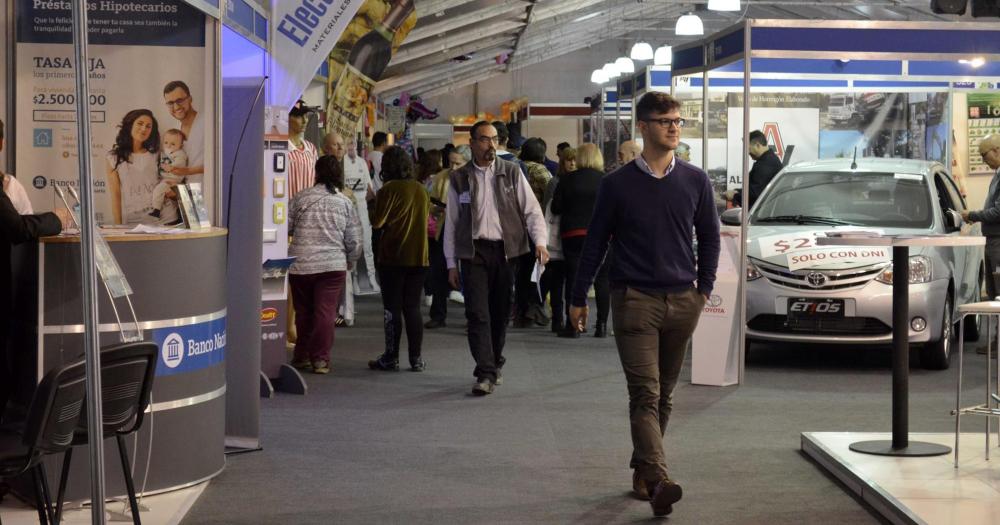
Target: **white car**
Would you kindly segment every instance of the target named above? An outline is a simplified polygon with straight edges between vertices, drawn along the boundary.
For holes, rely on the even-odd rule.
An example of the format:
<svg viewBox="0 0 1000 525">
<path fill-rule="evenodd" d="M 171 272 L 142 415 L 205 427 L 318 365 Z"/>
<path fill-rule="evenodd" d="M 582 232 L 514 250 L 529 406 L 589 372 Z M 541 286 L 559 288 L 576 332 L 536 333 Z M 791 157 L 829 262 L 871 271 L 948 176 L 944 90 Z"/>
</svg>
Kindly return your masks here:
<svg viewBox="0 0 1000 525">
<path fill-rule="evenodd" d="M 892 277 L 891 250 L 887 248 L 862 249 L 818 246 L 814 239 L 831 231 L 860 230 L 882 234 L 980 235 L 980 226 L 964 224 L 959 213 L 967 207 L 950 175 L 941 163 L 900 159 L 857 159 L 855 167 L 850 158 L 804 162 L 786 168 L 771 181 L 748 215 L 747 336 L 753 340 L 805 343 L 890 344 L 892 339 Z M 944 369 L 949 366 L 958 304 L 980 300 L 984 284 L 984 250 L 980 247 L 918 247 L 910 250 L 909 323 L 910 342 L 922 344 L 921 361 L 925 368 Z M 966 323 L 966 339 L 978 339 L 978 319 L 969 318 Z M 724 212 L 722 222 L 739 225 L 740 209 Z"/>
</svg>

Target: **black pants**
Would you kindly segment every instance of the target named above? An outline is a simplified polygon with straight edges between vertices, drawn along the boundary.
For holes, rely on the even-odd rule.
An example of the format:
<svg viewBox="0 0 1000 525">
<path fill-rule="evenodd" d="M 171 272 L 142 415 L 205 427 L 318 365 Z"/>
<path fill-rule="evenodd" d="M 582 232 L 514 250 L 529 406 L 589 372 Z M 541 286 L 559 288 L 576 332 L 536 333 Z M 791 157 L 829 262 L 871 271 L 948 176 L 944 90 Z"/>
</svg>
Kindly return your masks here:
<svg viewBox="0 0 1000 525">
<path fill-rule="evenodd" d="M 1000 236 L 991 236 L 986 238 L 985 254 L 985 282 L 988 300 L 994 300 L 1000 293 L 1000 287 L 997 282 L 1000 281 Z"/>
<path fill-rule="evenodd" d="M 552 313 L 552 323 L 554 327 L 563 327 L 565 318 L 565 308 L 564 297 L 566 282 L 566 264 L 564 260 L 550 260 L 546 265 L 544 273 L 542 275 L 542 292 L 548 295 Z"/>
<path fill-rule="evenodd" d="M 464 285 L 465 307 L 468 324 L 468 336 L 471 353 L 476 364 L 473 374 L 476 378 L 495 380 L 498 369 L 502 367 L 504 362 L 502 355 L 510 310 L 515 265 L 509 264 L 506 258 L 502 241 L 491 241 L 475 240 L 475 258 L 461 260 L 461 269 Z"/>
<path fill-rule="evenodd" d="M 566 288 L 565 293 L 567 308 L 570 303 L 572 292 L 582 253 L 585 237 L 578 237 L 566 238 L 562 240 L 563 253 L 566 263 Z M 610 284 L 608 276 L 610 255 L 610 251 L 597 273 L 594 282 L 597 310 L 596 322 L 606 324 L 610 313 Z"/>
<path fill-rule="evenodd" d="M 447 315 L 447 303 L 450 290 L 450 285 L 448 282 L 448 271 L 443 249 L 443 242 L 432 238 L 429 245 L 430 253 L 430 266 L 429 279 L 433 300 L 430 310 L 430 317 L 432 320 L 445 322 Z"/>
<path fill-rule="evenodd" d="M 391 362 L 398 361 L 404 318 L 407 337 L 410 364 L 414 364 L 420 359 L 423 332 L 422 315 L 420 309 L 426 267 L 381 266 L 378 271 L 384 308 L 385 349 L 384 360 Z"/>
</svg>

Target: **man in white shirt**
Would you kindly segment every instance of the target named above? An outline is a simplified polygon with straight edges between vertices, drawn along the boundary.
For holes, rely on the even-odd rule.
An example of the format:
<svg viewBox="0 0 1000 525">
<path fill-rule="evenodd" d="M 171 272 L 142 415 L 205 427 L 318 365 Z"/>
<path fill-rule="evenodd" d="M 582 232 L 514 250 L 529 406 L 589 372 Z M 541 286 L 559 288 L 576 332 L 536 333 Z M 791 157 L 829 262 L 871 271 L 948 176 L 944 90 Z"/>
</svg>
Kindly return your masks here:
<svg viewBox="0 0 1000 525">
<path fill-rule="evenodd" d="M 364 269 L 369 285 L 365 291 L 373 293 L 381 292 L 376 277 L 374 257 L 372 247 L 372 231 L 368 211 L 367 201 L 374 198 L 374 194 L 367 164 L 364 159 L 357 155 L 356 150 L 347 146 L 344 139 L 334 131 L 324 136 L 323 149 L 323 154 L 332 155 L 341 161 L 344 172 L 344 180 L 345 188 L 350 189 L 354 196 L 355 206 L 361 222 L 363 239 L 362 243 L 363 255 L 362 259 L 353 271 L 354 279 L 354 293 L 361 295 L 362 288 L 357 280 L 361 266 Z"/>
<path fill-rule="evenodd" d="M 372 181 L 373 189 L 376 193 L 381 187 L 383 183 L 381 176 L 381 164 L 383 152 L 388 148 L 387 134 L 383 132 L 375 132 L 372 137 L 373 150 L 368 155 L 368 160 L 372 166 Z"/>
<path fill-rule="evenodd" d="M 174 174 L 185 177 L 188 182 L 202 182 L 204 172 L 205 156 L 205 137 L 204 120 L 193 107 L 193 98 L 187 85 L 181 80 L 169 82 L 164 88 L 163 93 L 166 106 L 171 115 L 179 121 L 180 129 L 185 135 L 184 149 L 188 157 L 188 166 L 164 168 Z"/>
</svg>

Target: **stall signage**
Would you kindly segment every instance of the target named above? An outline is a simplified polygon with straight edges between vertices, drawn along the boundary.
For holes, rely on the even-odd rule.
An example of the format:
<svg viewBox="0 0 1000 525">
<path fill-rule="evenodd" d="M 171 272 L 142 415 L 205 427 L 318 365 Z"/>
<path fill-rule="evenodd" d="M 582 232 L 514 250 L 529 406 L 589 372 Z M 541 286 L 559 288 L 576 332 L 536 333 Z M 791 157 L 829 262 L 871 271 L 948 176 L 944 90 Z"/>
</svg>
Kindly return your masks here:
<svg viewBox="0 0 1000 525">
<path fill-rule="evenodd" d="M 224 362 L 226 341 L 226 317 L 186 326 L 162 328 L 153 330 L 152 336 L 160 351 L 160 357 L 156 372 L 156 376 L 166 376 L 195 371 L 219 364 Z"/>
<path fill-rule="evenodd" d="M 817 249 L 799 251 L 787 255 L 788 268 L 793 271 L 802 269 L 834 264 L 852 263 L 859 266 L 887 261 L 891 258 L 890 249 L 883 247 L 825 247 Z"/>
</svg>

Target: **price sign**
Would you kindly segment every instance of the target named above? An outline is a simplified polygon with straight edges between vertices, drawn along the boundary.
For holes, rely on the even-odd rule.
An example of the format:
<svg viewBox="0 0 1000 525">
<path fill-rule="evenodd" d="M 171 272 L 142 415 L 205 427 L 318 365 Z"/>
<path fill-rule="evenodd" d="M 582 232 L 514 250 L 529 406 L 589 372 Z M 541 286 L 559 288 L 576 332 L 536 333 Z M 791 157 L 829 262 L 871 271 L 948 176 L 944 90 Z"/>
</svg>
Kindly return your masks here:
<svg viewBox="0 0 1000 525">
<path fill-rule="evenodd" d="M 764 259 L 779 255 L 787 255 L 795 252 L 817 248 L 816 237 L 824 235 L 819 232 L 810 232 L 806 231 L 787 234 L 768 236 L 759 238 L 758 241 L 761 255 Z"/>
</svg>

